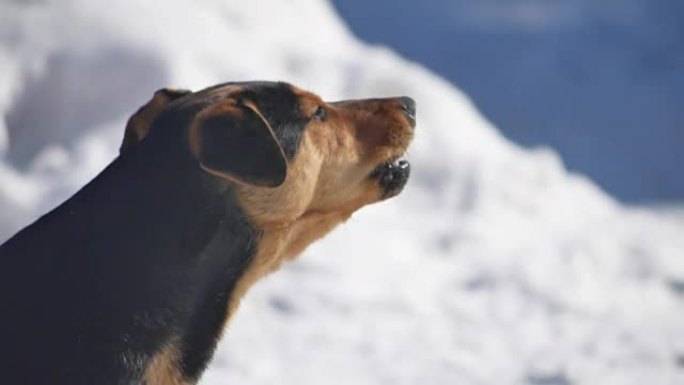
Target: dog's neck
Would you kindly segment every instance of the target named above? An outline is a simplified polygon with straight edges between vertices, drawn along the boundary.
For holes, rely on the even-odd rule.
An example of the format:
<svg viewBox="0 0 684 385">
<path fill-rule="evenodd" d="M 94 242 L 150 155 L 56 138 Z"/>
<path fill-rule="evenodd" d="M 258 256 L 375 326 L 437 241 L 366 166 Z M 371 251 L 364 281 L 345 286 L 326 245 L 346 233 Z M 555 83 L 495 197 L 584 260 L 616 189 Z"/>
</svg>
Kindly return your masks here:
<svg viewBox="0 0 684 385">
<path fill-rule="evenodd" d="M 148 385 L 168 383 L 173 379 L 179 384 L 193 383 L 209 362 L 218 339 L 228 320 L 235 315 L 240 301 L 252 285 L 265 275 L 280 268 L 284 262 L 292 260 L 300 254 L 312 243 L 325 235 L 348 218 L 357 207 L 327 212 L 305 212 L 293 218 L 261 223 L 257 218 L 249 218 L 236 202 L 234 186 L 217 181 L 214 177 L 200 171 L 193 159 L 188 158 L 186 169 L 176 171 L 186 180 L 191 173 L 191 178 L 200 178 L 193 182 L 184 182 L 198 190 L 192 200 L 197 203 L 197 197 L 205 199 L 204 206 L 193 204 L 196 210 L 206 212 L 201 216 L 204 226 L 216 226 L 212 229 L 191 226 L 197 234 L 212 234 L 210 238 L 198 239 L 189 234 L 183 236 L 202 250 L 199 261 L 192 267 L 203 279 L 203 284 L 195 294 L 205 298 L 193 313 L 202 314 L 202 318 L 192 317 L 188 320 L 190 335 L 168 337 L 168 342 L 154 357 L 145 374 Z M 163 165 L 164 157 L 146 160 L 149 169 L 153 170 L 156 165 Z M 222 212 L 218 217 L 214 217 L 218 211 Z"/>
<path fill-rule="evenodd" d="M 264 276 L 279 269 L 283 264 L 296 258 L 310 245 L 327 234 L 350 217 L 353 212 L 331 212 L 327 213 L 313 212 L 304 215 L 292 221 L 269 224 L 261 228 L 261 241 L 249 265 L 242 276 L 237 282 L 230 299 L 228 311 L 230 317 L 235 314 L 241 300 L 251 286 Z"/>
</svg>

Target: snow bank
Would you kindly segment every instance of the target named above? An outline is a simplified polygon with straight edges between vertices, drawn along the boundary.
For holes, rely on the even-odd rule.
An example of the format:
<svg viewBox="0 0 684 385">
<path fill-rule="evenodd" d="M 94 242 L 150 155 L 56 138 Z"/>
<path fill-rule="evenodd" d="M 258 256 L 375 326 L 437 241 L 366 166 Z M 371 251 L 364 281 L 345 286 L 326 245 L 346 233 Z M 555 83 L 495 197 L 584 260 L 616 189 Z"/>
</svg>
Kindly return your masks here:
<svg viewBox="0 0 684 385">
<path fill-rule="evenodd" d="M 410 154 L 415 173 L 407 189 L 399 198 L 364 210 L 328 238 L 312 247 L 301 259 L 260 284 L 246 299 L 204 380 L 203 384 L 528 384 L 532 385 L 680 383 L 684 382 L 684 226 L 673 219 L 621 207 L 582 177 L 567 173 L 556 155 L 548 150 L 524 151 L 505 141 L 460 92 L 437 77 L 383 49 L 365 46 L 354 40 L 327 3 L 312 0 L 270 1 L 111 1 L 63 0 L 39 2 L 5 2 L 0 5 L 0 113 L 0 239 L 4 239 L 76 190 L 115 156 L 128 114 L 146 101 L 157 87 L 174 86 L 197 89 L 225 80 L 282 79 L 316 91 L 327 99 L 407 94 L 419 101 L 418 135 Z"/>
</svg>

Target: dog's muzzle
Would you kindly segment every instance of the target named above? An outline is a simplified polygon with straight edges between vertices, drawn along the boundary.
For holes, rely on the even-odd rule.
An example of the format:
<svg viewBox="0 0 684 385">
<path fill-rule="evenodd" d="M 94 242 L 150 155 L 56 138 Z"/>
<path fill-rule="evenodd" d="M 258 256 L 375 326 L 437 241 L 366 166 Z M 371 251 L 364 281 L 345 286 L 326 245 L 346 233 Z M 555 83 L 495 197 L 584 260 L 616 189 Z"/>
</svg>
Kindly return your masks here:
<svg viewBox="0 0 684 385">
<path fill-rule="evenodd" d="M 382 190 L 382 198 L 385 199 L 393 197 L 399 194 L 405 186 L 409 178 L 411 170 L 410 164 L 407 160 L 401 159 L 397 156 L 376 167 L 370 175 L 370 177 L 377 180 Z M 400 97 L 398 99 L 400 108 L 408 123 L 412 129 L 416 127 L 416 103 L 411 97 Z"/>
</svg>

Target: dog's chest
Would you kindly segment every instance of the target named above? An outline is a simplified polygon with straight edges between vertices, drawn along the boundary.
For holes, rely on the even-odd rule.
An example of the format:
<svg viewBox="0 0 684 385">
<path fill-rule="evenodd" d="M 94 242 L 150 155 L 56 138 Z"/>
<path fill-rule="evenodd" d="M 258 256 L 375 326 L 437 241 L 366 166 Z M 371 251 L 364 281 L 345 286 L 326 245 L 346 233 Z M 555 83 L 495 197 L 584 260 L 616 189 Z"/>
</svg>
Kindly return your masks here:
<svg viewBox="0 0 684 385">
<path fill-rule="evenodd" d="M 192 276 L 185 303 L 180 305 L 188 310 L 185 317 L 174 326 L 175 332 L 170 335 L 165 343 L 150 362 L 145 372 L 146 385 L 168 384 L 177 385 L 193 384 L 206 367 L 211 359 L 229 314 L 228 308 L 231 296 L 237 283 L 252 259 L 257 241 L 255 232 L 239 213 L 234 213 L 221 221 L 214 236 L 210 238 L 203 249 L 196 257 L 196 263 L 188 274 Z"/>
</svg>

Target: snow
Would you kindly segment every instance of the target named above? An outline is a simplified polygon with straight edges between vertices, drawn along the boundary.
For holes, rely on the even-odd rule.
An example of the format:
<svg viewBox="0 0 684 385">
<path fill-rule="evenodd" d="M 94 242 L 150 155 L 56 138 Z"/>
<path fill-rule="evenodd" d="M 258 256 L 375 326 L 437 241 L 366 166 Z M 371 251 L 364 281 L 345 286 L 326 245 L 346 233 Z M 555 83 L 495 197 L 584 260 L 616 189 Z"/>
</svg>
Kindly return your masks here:
<svg viewBox="0 0 684 385">
<path fill-rule="evenodd" d="M 567 173 L 557 155 L 548 149 L 524 150 L 506 141 L 461 92 L 438 77 L 383 48 L 364 45 L 354 39 L 327 2 L 309 0 L 269 1 L 108 1 L 106 6 L 87 0 L 5 2 L 0 5 L 0 187 L 0 239 L 4 239 L 73 193 L 115 156 L 128 115 L 164 85 L 195 89 L 227 80 L 280 79 L 314 90 L 327 99 L 411 94 L 418 102 L 419 122 L 417 136 L 409 154 L 415 172 L 405 192 L 396 199 L 364 209 L 333 234 L 310 248 L 300 259 L 257 285 L 247 296 L 201 384 L 518 384 L 541 385 L 592 384 L 680 384 L 684 382 L 684 229 L 681 215 L 664 215 L 658 211 L 622 207 L 582 176 Z"/>
<path fill-rule="evenodd" d="M 623 202 L 641 203 L 669 201 L 675 203 L 684 201 L 684 178 L 678 178 L 684 159 L 684 130 L 678 129 L 684 121 L 684 109 L 680 108 L 684 91 L 684 3 L 680 0 L 629 0 L 607 1 L 585 0 L 422 0 L 419 7 L 414 0 L 393 0 L 391 8 L 383 1 L 351 0 L 332 0 L 341 15 L 355 33 L 367 41 L 387 44 L 411 58 L 423 63 L 459 86 L 475 100 L 478 106 L 506 137 L 524 146 L 549 145 L 561 155 L 567 168 L 582 172 Z"/>
</svg>

